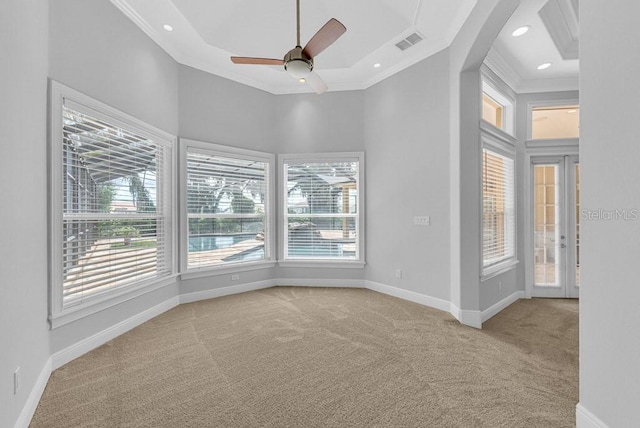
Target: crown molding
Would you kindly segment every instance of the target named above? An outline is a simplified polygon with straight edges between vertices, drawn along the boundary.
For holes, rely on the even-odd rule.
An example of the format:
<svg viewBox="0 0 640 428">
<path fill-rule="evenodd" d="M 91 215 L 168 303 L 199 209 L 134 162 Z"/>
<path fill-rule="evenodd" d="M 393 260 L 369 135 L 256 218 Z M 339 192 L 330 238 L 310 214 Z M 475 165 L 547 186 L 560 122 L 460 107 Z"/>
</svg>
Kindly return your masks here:
<svg viewBox="0 0 640 428">
<path fill-rule="evenodd" d="M 570 77 L 568 78 L 545 79 L 527 80 L 522 81 L 516 92 L 521 94 L 526 93 L 551 92 L 574 91 L 579 91 L 579 77 Z"/>
<path fill-rule="evenodd" d="M 506 84 L 517 93 L 521 91 L 518 90 L 522 83 L 522 79 L 518 72 L 514 69 L 504 55 L 498 51 L 494 44 L 488 53 L 484 61 L 485 65 L 492 71 Z"/>
<path fill-rule="evenodd" d="M 578 3 L 574 0 L 549 0 L 538 13 L 549 33 L 560 54 L 564 60 L 578 59 L 579 55 L 579 32 Z"/>
<path fill-rule="evenodd" d="M 543 92 L 555 92 L 579 90 L 579 77 L 543 79 L 530 79 L 524 80 L 506 58 L 494 45 L 489 52 L 484 62 L 487 67 L 492 71 L 517 94 Z"/>
</svg>

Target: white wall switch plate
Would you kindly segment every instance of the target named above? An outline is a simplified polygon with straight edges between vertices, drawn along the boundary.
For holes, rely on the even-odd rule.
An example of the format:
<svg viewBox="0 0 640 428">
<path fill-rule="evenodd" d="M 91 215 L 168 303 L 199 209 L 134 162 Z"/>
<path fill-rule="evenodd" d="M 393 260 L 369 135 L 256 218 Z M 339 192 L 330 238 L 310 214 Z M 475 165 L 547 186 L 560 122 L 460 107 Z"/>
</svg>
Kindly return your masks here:
<svg viewBox="0 0 640 428">
<path fill-rule="evenodd" d="M 426 226 L 430 225 L 430 217 L 428 216 L 415 216 L 414 219 L 414 223 L 415 225 Z"/>
</svg>

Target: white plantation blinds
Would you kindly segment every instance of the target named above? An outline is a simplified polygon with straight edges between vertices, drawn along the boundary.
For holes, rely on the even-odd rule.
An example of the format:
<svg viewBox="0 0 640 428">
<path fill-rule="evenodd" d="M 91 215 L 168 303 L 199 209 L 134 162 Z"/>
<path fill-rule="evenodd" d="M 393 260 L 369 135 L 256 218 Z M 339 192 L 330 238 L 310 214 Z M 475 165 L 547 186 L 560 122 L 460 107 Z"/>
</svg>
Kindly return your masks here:
<svg viewBox="0 0 640 428">
<path fill-rule="evenodd" d="M 107 117 L 70 102 L 66 102 L 62 107 L 62 141 L 60 171 L 53 172 L 61 175 L 62 215 L 62 247 L 61 251 L 62 295 L 63 308 L 90 300 L 109 292 L 156 278 L 168 276 L 172 271 L 171 262 L 170 219 L 167 214 L 170 206 L 170 182 L 171 148 L 169 142 L 155 140 L 140 130 L 130 129 Z"/>
<path fill-rule="evenodd" d="M 360 232 L 359 215 L 360 206 L 359 197 L 359 159 L 341 159 L 337 161 L 306 161 L 285 160 L 284 165 L 284 226 L 285 232 L 284 259 L 292 259 L 360 260 L 359 237 Z"/>
<path fill-rule="evenodd" d="M 483 268 L 491 267 L 515 257 L 515 209 L 514 162 L 513 158 L 502 154 L 485 147 L 482 152 L 482 202 L 483 206 L 482 225 Z"/>
<path fill-rule="evenodd" d="M 187 148 L 186 161 L 188 236 L 188 256 L 187 267 L 190 269 L 226 265 L 236 263 L 265 260 L 269 257 L 268 248 L 269 233 L 268 228 L 269 202 L 269 164 L 267 160 L 210 151 L 203 149 Z"/>
</svg>

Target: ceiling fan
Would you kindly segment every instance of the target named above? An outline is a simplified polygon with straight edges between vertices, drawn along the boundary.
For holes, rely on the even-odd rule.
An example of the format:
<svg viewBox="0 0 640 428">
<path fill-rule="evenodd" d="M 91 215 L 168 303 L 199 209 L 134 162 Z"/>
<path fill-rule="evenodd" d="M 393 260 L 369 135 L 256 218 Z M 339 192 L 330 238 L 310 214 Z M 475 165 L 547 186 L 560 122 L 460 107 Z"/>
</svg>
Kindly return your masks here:
<svg viewBox="0 0 640 428">
<path fill-rule="evenodd" d="M 314 58 L 332 44 L 346 32 L 346 27 L 335 18 L 330 19 L 309 41 L 303 49 L 300 43 L 300 0 L 296 0 L 297 32 L 297 45 L 286 54 L 282 60 L 278 59 L 232 56 L 231 61 L 236 64 L 267 65 L 283 65 L 285 70 L 291 75 L 302 82 L 306 82 L 318 94 L 324 93 L 328 88 L 323 80 L 313 71 L 314 62 Z"/>
</svg>

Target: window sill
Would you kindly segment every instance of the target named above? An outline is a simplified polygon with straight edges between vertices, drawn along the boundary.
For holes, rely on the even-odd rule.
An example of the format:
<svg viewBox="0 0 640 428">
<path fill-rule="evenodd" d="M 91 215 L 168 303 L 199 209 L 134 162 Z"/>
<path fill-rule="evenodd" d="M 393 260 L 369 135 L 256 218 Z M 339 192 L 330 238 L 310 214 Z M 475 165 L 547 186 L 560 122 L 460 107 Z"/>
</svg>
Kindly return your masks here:
<svg viewBox="0 0 640 428">
<path fill-rule="evenodd" d="M 267 269 L 275 267 L 276 262 L 272 261 L 263 261 L 259 262 L 237 263 L 230 266 L 225 266 L 209 267 L 197 269 L 193 269 L 180 273 L 180 280 L 187 280 L 220 275 L 230 274 L 255 270 Z"/>
<path fill-rule="evenodd" d="M 497 127 L 481 118 L 480 123 L 480 129 L 488 134 L 492 135 L 492 136 L 510 144 L 510 145 L 515 146 L 516 140 L 515 136 L 509 133 L 502 129 Z"/>
<path fill-rule="evenodd" d="M 579 138 L 560 138 L 558 139 L 527 139 L 525 142 L 525 147 L 529 149 L 534 148 L 577 148 L 579 145 Z"/>
<path fill-rule="evenodd" d="M 285 260 L 277 262 L 280 267 L 291 268 L 325 268 L 348 269 L 363 269 L 366 263 L 363 261 L 342 261 L 320 260 L 317 261 L 313 260 Z"/>
<path fill-rule="evenodd" d="M 520 261 L 517 260 L 510 260 L 488 268 L 483 270 L 481 276 L 480 281 L 483 282 L 514 269 Z"/>
<path fill-rule="evenodd" d="M 78 304 L 65 309 L 58 313 L 49 315 L 50 328 L 54 329 L 79 320 L 138 297 L 145 294 L 176 283 L 177 275 L 172 275 L 159 279 L 155 279 L 150 282 L 145 283 L 113 292 L 87 302 Z"/>
</svg>

